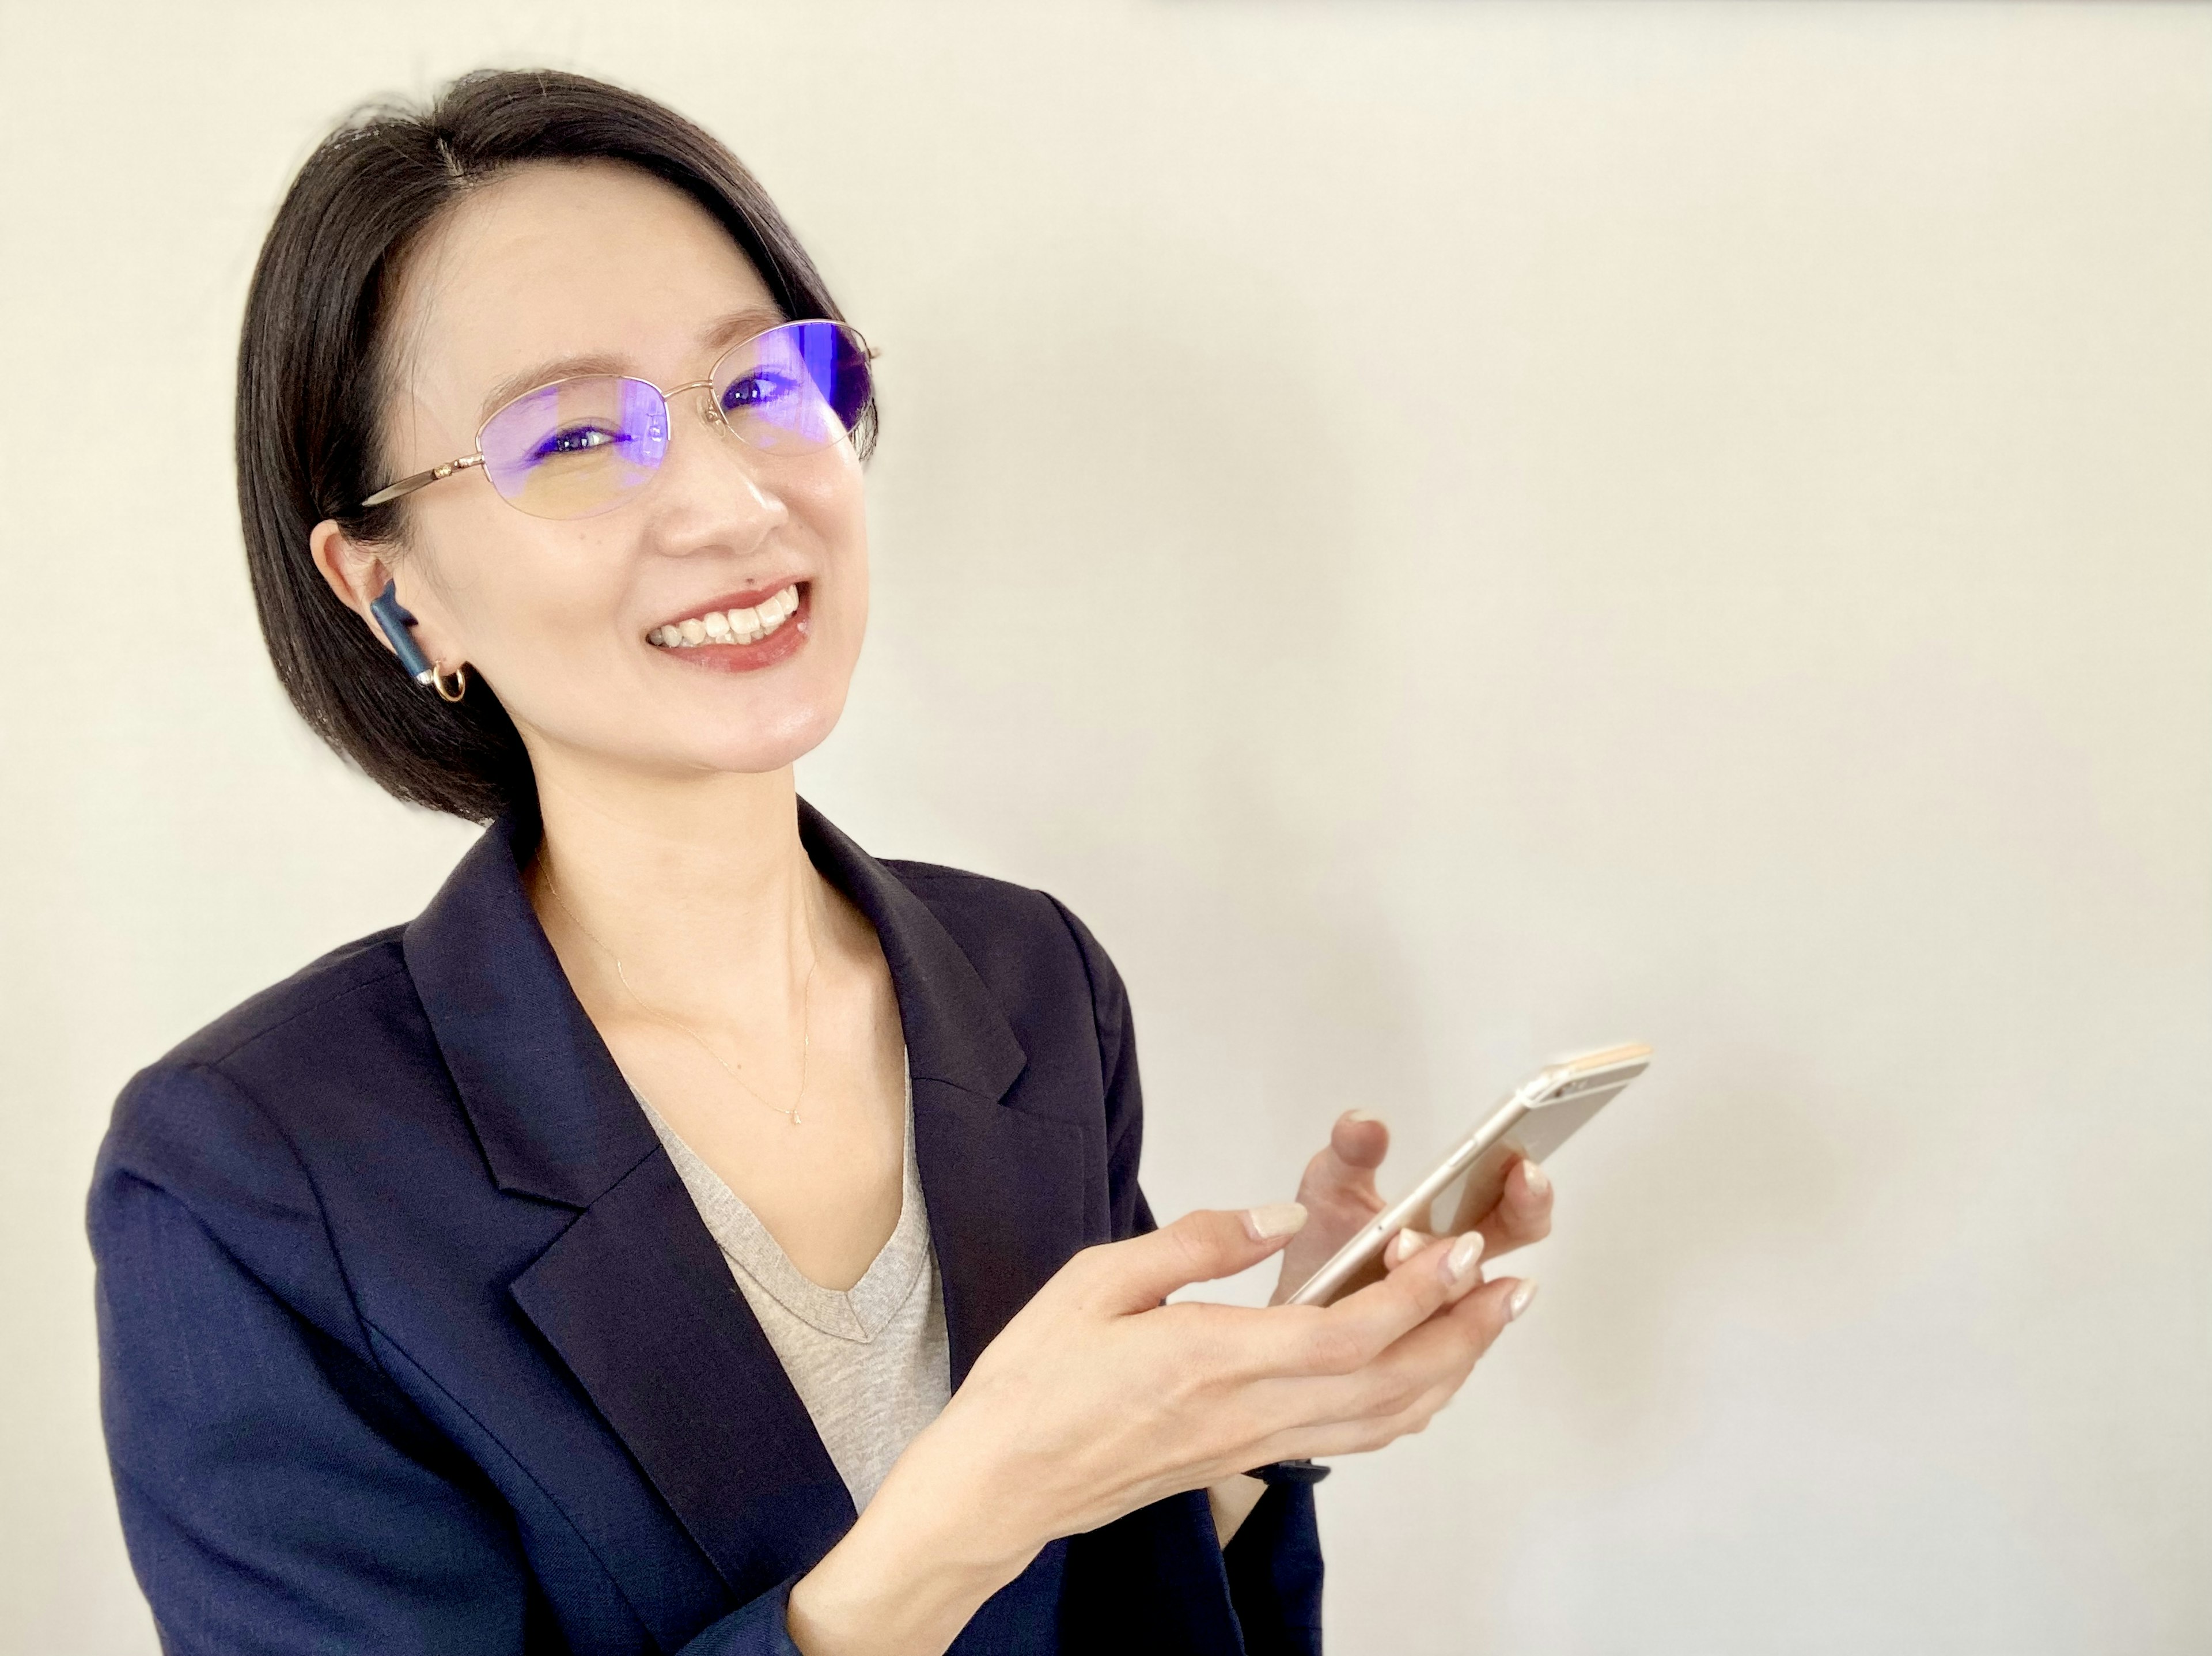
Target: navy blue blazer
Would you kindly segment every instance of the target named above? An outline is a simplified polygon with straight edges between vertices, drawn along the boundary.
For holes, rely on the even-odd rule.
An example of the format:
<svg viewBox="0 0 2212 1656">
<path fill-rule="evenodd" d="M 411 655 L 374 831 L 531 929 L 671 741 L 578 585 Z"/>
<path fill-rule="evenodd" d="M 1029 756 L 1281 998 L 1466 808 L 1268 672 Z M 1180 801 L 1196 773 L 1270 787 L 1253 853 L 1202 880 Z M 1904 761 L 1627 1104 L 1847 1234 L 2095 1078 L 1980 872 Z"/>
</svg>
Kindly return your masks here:
<svg viewBox="0 0 2212 1656">
<path fill-rule="evenodd" d="M 118 1100 L 90 1193 L 106 1431 L 129 1549 L 168 1652 L 200 1656 L 796 1653 L 784 1627 L 787 1591 L 854 1522 L 850 1496 L 676 1172 L 564 977 L 519 880 L 537 829 L 511 821 L 489 830 L 416 920 L 337 950 L 236 1009 L 135 1077 Z M 1076 1250 L 1151 1227 L 1137 1179 L 1141 1105 L 1127 1002 L 1113 965 L 1082 925 L 1045 894 L 935 866 L 876 861 L 802 803 L 801 834 L 813 861 L 875 924 L 894 983 L 911 1065 L 916 1155 L 933 1222 L 956 1387 L 994 1334 Z M 1321 1567 L 1310 1489 L 1276 1483 L 1224 1553 L 1198 1491 L 1053 1544 L 974 1617 L 957 1652 L 1316 1652 Z"/>
</svg>

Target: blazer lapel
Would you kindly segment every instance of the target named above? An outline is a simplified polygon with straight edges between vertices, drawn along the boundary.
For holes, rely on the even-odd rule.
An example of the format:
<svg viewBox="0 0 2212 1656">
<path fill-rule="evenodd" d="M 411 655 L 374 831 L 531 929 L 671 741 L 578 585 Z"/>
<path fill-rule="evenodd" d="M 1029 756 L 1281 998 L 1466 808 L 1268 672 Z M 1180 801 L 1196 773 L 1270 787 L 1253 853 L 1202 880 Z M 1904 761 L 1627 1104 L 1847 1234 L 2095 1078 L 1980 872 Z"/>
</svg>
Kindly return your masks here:
<svg viewBox="0 0 2212 1656">
<path fill-rule="evenodd" d="M 913 1086 L 917 1158 L 943 1284 L 953 1385 L 958 1386 L 983 1348 L 1066 1260 L 1095 1237 L 1087 1222 L 1094 1152 L 1103 1181 L 1103 1144 L 1088 1146 L 1083 1129 L 1073 1122 L 1020 1108 L 1017 1087 L 1028 1061 L 1000 1005 L 959 944 L 912 889 L 800 801 L 800 833 L 814 864 L 861 908 L 878 932 L 899 1002 Z"/>
<path fill-rule="evenodd" d="M 535 823 L 506 819 L 487 831 L 404 938 L 408 965 L 495 1184 L 513 1199 L 576 1209 L 579 1216 L 507 1287 L 514 1304 L 551 1346 L 735 1594 L 747 1598 L 821 1556 L 854 1519 L 850 1498 L 810 1419 L 618 1068 L 575 998 L 523 892 L 518 870 L 534 850 Z M 944 924 L 896 876 L 799 801 L 801 836 L 817 867 L 867 915 L 880 938 L 897 996 L 913 1080 L 916 1154 L 940 1270 L 956 1387 L 989 1340 L 1066 1258 L 1090 1240 L 1091 1166 L 1103 1159 L 1082 1127 L 1008 1099 L 1029 1061 L 998 1002 Z"/>
<path fill-rule="evenodd" d="M 521 888 L 518 868 L 534 849 L 534 825 L 506 819 L 489 829 L 404 935 L 410 970 L 497 1187 L 513 1197 L 580 1209 L 579 1217 L 507 1287 L 512 1300 L 554 1349 L 736 1596 L 747 1598 L 822 1556 L 854 1519 L 851 1500 L 807 1414 L 614 1061 L 575 998 Z"/>
<path fill-rule="evenodd" d="M 655 1153 L 596 1202 L 511 1285 L 513 1299 L 556 1349 L 740 1601 L 819 1560 L 855 1518 L 848 1491 L 666 1154 Z"/>
</svg>

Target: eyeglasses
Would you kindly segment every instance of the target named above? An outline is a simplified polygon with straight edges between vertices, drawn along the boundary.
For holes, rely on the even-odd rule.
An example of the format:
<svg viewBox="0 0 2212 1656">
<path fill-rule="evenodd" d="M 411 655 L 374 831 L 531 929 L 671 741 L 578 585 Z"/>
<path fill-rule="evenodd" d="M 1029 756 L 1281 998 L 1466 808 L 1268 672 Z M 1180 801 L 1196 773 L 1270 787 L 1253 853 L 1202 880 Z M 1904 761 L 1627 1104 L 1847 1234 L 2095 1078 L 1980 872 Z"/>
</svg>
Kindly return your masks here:
<svg viewBox="0 0 2212 1656">
<path fill-rule="evenodd" d="M 672 401 L 686 391 L 706 391 L 708 419 L 757 450 L 780 455 L 811 454 L 832 446 L 852 432 L 872 397 L 871 350 L 857 331 L 836 321 L 807 320 L 781 324 L 735 344 L 715 363 L 708 377 L 665 391 L 641 378 L 600 374 L 562 379 L 526 392 L 495 411 L 478 429 L 475 453 L 392 483 L 360 502 L 363 510 L 392 502 L 459 472 L 480 467 L 502 497 L 526 514 L 549 519 L 575 519 L 605 513 L 625 502 L 655 476 L 668 448 Z"/>
</svg>

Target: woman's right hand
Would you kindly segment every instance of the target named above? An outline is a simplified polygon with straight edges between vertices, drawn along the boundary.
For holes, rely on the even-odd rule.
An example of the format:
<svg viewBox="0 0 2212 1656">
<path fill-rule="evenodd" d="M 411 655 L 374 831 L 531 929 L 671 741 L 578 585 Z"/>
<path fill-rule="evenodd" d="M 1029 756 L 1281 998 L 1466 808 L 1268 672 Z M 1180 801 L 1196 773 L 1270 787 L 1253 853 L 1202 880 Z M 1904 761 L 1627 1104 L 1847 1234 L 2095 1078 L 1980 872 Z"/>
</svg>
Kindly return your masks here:
<svg viewBox="0 0 2212 1656">
<path fill-rule="evenodd" d="M 1516 1282 L 1481 1282 L 1480 1233 L 1434 1241 L 1395 1263 L 1387 1278 L 1327 1306 L 1247 1307 L 1163 1301 L 1179 1288 L 1238 1273 L 1281 1250 L 1304 1221 L 1304 1209 L 1284 1203 L 1241 1213 L 1197 1211 L 1147 1235 L 1089 1249 L 1072 1258 L 986 1349 L 943 1414 L 914 1441 L 852 1531 L 793 1591 L 787 1625 L 806 1656 L 854 1656 L 874 1651 L 942 1651 L 985 1598 L 1013 1578 L 1048 1540 L 1097 1527 L 1142 1506 L 1281 1459 L 1372 1450 L 1422 1426 L 1455 1392 L 1513 1313 Z"/>
</svg>

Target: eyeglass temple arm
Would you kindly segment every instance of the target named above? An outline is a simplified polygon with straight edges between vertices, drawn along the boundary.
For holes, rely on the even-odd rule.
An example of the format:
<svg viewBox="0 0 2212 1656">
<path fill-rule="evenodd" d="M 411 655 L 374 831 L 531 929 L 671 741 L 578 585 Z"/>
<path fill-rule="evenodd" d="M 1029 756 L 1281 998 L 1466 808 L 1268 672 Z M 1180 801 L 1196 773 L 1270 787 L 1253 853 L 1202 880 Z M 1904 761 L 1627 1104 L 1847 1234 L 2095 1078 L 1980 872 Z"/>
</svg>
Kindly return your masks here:
<svg viewBox="0 0 2212 1656">
<path fill-rule="evenodd" d="M 375 492 L 360 502 L 360 509 L 367 509 L 392 502 L 419 490 L 459 471 L 483 466 L 485 457 L 480 453 L 459 458 L 431 469 L 398 480 Z"/>
</svg>

